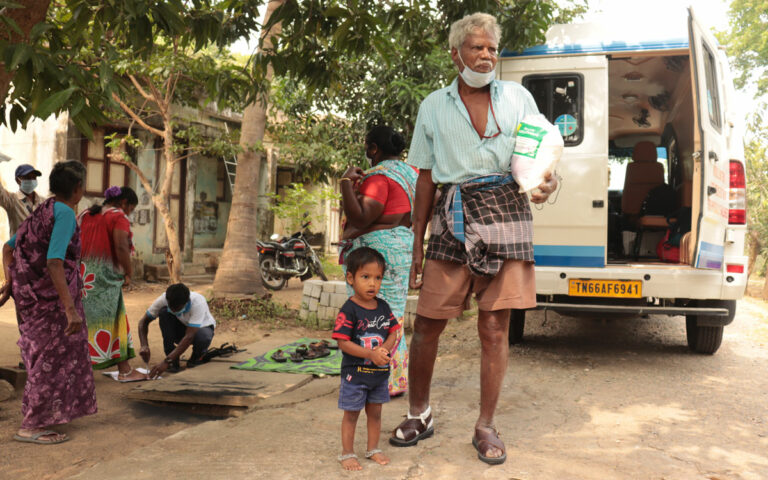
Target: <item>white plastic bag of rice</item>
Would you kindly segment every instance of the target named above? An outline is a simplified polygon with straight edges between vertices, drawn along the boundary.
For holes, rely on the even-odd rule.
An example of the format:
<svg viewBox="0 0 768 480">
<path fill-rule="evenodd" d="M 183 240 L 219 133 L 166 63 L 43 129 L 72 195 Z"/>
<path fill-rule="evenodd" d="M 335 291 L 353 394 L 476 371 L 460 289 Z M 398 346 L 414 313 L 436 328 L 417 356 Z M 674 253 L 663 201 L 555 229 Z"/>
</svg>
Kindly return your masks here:
<svg viewBox="0 0 768 480">
<path fill-rule="evenodd" d="M 516 142 L 511 161 L 511 173 L 520 187 L 521 194 L 534 189 L 540 185 L 549 171 L 553 173 L 562 153 L 564 146 L 563 138 L 558 128 L 550 123 L 541 113 L 524 117 L 517 129 Z"/>
</svg>

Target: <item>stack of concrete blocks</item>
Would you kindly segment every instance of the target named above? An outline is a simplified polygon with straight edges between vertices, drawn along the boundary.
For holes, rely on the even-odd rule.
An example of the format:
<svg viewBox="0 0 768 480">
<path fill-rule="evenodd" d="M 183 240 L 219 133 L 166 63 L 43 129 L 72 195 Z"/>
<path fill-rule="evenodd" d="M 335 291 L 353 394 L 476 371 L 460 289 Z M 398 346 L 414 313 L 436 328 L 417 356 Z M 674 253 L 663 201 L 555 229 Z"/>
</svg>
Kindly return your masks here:
<svg viewBox="0 0 768 480">
<path fill-rule="evenodd" d="M 419 297 L 416 295 L 411 295 L 407 297 L 406 304 L 403 321 L 403 327 L 408 330 L 412 330 L 414 322 L 416 315 L 416 309 Z"/>
<path fill-rule="evenodd" d="M 304 283 L 302 301 L 300 312 L 300 318 L 309 326 L 324 329 L 332 329 L 339 310 L 348 298 L 346 291 L 346 283 L 342 281 L 333 281 L 309 280 Z"/>
<path fill-rule="evenodd" d="M 303 290 L 302 302 L 299 314 L 300 319 L 308 326 L 323 329 L 332 329 L 339 310 L 348 298 L 345 281 L 333 281 L 309 280 L 304 283 Z M 412 329 L 416 313 L 416 306 L 419 296 L 408 296 L 403 322 L 405 328 Z"/>
</svg>

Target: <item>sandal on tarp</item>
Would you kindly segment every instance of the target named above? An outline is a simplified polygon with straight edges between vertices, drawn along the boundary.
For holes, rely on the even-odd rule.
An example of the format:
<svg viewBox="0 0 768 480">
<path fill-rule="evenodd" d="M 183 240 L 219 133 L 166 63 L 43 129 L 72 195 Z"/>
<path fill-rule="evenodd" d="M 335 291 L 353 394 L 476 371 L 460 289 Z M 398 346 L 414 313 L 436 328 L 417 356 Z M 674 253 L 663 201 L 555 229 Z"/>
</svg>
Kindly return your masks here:
<svg viewBox="0 0 768 480">
<path fill-rule="evenodd" d="M 290 360 L 295 363 L 299 363 L 303 361 L 304 361 L 304 357 L 300 352 L 296 351 L 290 354 Z"/>
<path fill-rule="evenodd" d="M 325 357 L 330 355 L 330 351 L 323 342 L 314 342 L 309 344 L 309 352 L 305 356 L 305 358 L 310 359 Z"/>
<path fill-rule="evenodd" d="M 491 431 L 475 428 L 475 434 L 472 439 L 472 443 L 477 451 L 478 458 L 482 461 L 490 465 L 496 465 L 503 464 L 507 458 L 505 444 L 500 440 L 498 431 L 493 426 Z M 493 447 L 502 451 L 502 455 L 498 457 L 488 457 L 484 455 L 492 447 Z"/>
<path fill-rule="evenodd" d="M 286 355 L 286 353 L 281 349 L 276 350 L 271 356 L 271 359 L 277 362 L 282 363 L 286 362 L 288 358 Z"/>
<path fill-rule="evenodd" d="M 414 416 L 409 413 L 407 415 L 407 419 L 398 425 L 389 439 L 389 443 L 394 446 L 401 447 L 406 447 L 415 445 L 421 440 L 431 437 L 434 433 L 433 421 L 431 413 L 431 406 L 427 410 L 419 415 Z"/>
<path fill-rule="evenodd" d="M 327 349 L 334 350 L 338 349 L 338 343 L 336 342 L 330 342 L 327 340 L 321 340 L 321 343 L 325 345 Z"/>
<path fill-rule="evenodd" d="M 28 437 L 17 434 L 13 435 L 13 439 L 20 442 L 31 443 L 43 445 L 50 445 L 62 443 L 68 441 L 69 437 L 65 434 L 61 434 L 57 432 L 50 430 L 46 430 L 41 432 L 36 433 Z M 40 437 L 47 436 L 49 435 L 58 435 L 61 437 L 57 440 L 53 440 L 49 441 L 45 440 L 41 440 Z"/>
</svg>

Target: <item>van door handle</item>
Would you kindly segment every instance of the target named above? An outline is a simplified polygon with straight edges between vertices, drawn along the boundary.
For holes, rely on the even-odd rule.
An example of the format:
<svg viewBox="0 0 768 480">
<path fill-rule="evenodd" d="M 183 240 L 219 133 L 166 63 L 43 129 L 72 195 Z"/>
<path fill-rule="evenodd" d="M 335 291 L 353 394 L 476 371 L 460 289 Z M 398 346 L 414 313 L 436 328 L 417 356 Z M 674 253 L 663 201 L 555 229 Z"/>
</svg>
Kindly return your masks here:
<svg viewBox="0 0 768 480">
<path fill-rule="evenodd" d="M 710 151 L 708 157 L 709 155 L 709 159 L 716 162 L 719 161 L 718 155 L 714 151 Z"/>
<path fill-rule="evenodd" d="M 707 195 L 710 196 L 716 193 L 717 192 L 717 188 L 712 186 L 708 186 L 707 189 Z"/>
<path fill-rule="evenodd" d="M 604 206 L 604 201 L 602 200 L 593 200 L 592 203 L 593 208 L 603 208 Z"/>
</svg>

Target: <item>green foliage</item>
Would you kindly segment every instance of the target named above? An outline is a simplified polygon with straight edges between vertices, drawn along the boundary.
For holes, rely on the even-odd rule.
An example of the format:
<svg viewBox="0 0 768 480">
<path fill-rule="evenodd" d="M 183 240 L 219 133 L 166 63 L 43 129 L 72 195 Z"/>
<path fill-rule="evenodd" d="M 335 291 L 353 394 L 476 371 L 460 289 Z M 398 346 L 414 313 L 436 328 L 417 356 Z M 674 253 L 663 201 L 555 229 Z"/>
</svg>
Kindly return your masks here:
<svg viewBox="0 0 768 480">
<path fill-rule="evenodd" d="M 18 32 L 18 26 L 4 15 L 0 15 L 0 56 L 7 72 L 13 75 L 13 85 L 6 102 L 0 102 L 0 121 L 14 129 L 25 124 L 33 116 L 44 118 L 53 113 L 68 111 L 72 120 L 81 131 L 90 136 L 92 126 L 110 121 L 103 113 L 105 106 L 111 104 L 111 95 L 124 89 L 126 80 L 122 74 L 129 68 L 131 63 L 150 62 L 154 59 L 153 73 L 162 75 L 160 58 L 174 65 L 200 59 L 192 54 L 213 46 L 222 47 L 258 28 L 258 8 L 262 2 L 241 0 L 171 0 L 167 1 L 147 0 L 104 1 L 100 0 L 65 0 L 52 3 L 45 20 L 33 27 L 28 38 L 14 43 L 8 40 L 11 32 Z M 209 92 L 228 91 L 227 68 L 219 67 L 216 75 L 205 77 Z M 171 51 L 184 54 L 175 59 L 167 54 Z"/>
<path fill-rule="evenodd" d="M 341 265 L 339 265 L 338 256 L 330 255 L 332 256 L 324 256 L 320 258 L 323 270 L 327 277 L 331 280 L 344 280 L 343 269 Z"/>
<path fill-rule="evenodd" d="M 409 144 L 420 102 L 431 92 L 448 84 L 457 74 L 447 48 L 448 30 L 453 21 L 475 11 L 486 11 L 500 19 L 503 35 L 501 45 L 513 51 L 540 42 L 547 28 L 555 21 L 567 21 L 587 8 L 584 3 L 567 3 L 564 8 L 557 8 L 554 3 L 545 1 L 453 1 L 393 3 L 371 1 L 341 2 L 286 2 L 269 24 L 283 21 L 282 33 L 272 56 L 256 58 L 256 63 L 270 59 L 279 78 L 272 91 L 273 117 L 280 118 L 269 130 L 284 159 L 295 164 L 303 180 L 314 181 L 337 177 L 350 165 L 363 165 L 363 136 L 374 125 L 386 124 L 403 133 Z"/>
<path fill-rule="evenodd" d="M 758 112 L 752 115 L 749 127 L 751 134 L 747 138 L 745 144 L 746 173 L 747 177 L 747 203 L 748 225 L 751 230 L 757 231 L 757 237 L 763 241 L 762 253 L 768 253 L 768 242 L 764 240 L 768 238 L 768 119 L 766 113 L 768 105 L 762 103 Z"/>
<path fill-rule="evenodd" d="M 340 195 L 330 187 L 318 187 L 308 191 L 302 183 L 293 183 L 286 187 L 284 195 L 267 194 L 273 201 L 270 210 L 279 218 L 287 223 L 289 232 L 299 231 L 303 223 L 309 221 L 320 222 L 324 221 L 324 214 L 315 208 L 325 201 L 340 201 Z"/>
<path fill-rule="evenodd" d="M 235 320 L 257 322 L 271 326 L 280 326 L 286 319 L 295 318 L 295 310 L 290 309 L 286 304 L 280 304 L 268 298 L 255 299 L 230 299 L 218 298 L 209 301 L 209 306 L 212 314 L 218 321 L 225 320 Z"/>
<path fill-rule="evenodd" d="M 729 30 L 718 34 L 718 40 L 727 46 L 727 50 L 737 74 L 735 81 L 737 88 L 743 88 L 746 84 L 756 83 L 760 93 L 764 94 L 768 86 L 768 36 L 768 0 L 731 0 L 729 12 Z"/>
</svg>

